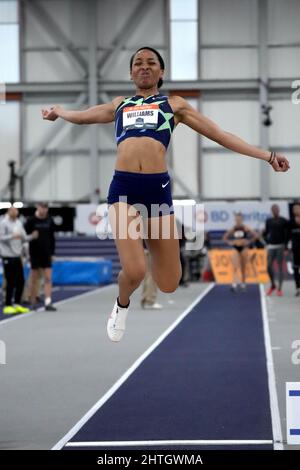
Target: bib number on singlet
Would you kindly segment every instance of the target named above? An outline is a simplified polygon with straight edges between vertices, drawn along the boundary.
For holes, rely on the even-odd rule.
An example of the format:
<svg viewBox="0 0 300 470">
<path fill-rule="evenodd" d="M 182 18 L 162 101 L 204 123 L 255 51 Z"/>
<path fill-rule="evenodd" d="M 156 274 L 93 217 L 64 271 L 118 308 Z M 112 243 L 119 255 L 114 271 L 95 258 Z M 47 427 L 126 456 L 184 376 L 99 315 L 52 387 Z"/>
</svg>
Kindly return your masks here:
<svg viewBox="0 0 300 470">
<path fill-rule="evenodd" d="M 239 239 L 244 238 L 244 231 L 242 230 L 235 230 L 233 236 L 235 237 L 233 238 Z"/>
<path fill-rule="evenodd" d="M 124 130 L 135 129 L 156 129 L 158 122 L 158 116 L 159 106 L 155 104 L 150 105 L 145 105 L 139 106 L 127 107 L 123 109 L 123 126 Z"/>
</svg>

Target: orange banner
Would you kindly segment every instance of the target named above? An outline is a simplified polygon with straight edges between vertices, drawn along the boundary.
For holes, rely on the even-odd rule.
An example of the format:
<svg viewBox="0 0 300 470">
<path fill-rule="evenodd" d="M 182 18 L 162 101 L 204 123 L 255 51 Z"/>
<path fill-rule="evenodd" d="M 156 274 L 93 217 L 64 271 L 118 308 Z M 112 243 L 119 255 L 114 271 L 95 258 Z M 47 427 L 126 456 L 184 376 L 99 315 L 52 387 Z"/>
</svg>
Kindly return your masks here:
<svg viewBox="0 0 300 470">
<path fill-rule="evenodd" d="M 234 250 L 230 249 L 226 250 L 218 249 L 209 250 L 209 257 L 216 283 L 228 284 L 233 282 L 233 272 L 232 255 Z M 269 282 L 269 277 L 267 271 L 267 251 L 264 249 L 249 249 L 248 254 L 246 268 L 246 283 L 265 283 Z"/>
</svg>

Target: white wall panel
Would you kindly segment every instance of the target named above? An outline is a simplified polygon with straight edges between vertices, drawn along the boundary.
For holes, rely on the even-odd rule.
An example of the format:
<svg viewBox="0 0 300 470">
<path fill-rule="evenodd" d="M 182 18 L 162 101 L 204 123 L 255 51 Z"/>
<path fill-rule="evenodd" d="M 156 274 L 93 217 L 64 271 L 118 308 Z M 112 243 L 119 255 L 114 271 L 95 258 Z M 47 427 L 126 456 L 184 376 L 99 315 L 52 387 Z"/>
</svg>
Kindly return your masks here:
<svg viewBox="0 0 300 470">
<path fill-rule="evenodd" d="M 203 136 L 202 178 L 203 196 L 209 198 L 259 197 L 259 166 L 260 162 L 251 158 L 230 153 L 206 153 L 205 149 L 219 147 L 219 145 Z M 238 136 L 250 143 L 254 145 L 258 145 L 259 139 L 259 116 L 258 105 L 255 101 L 209 102 L 204 101 L 202 108 L 204 114 L 218 124 L 221 128 Z"/>
<path fill-rule="evenodd" d="M 251 79 L 258 77 L 258 72 L 257 51 L 253 49 L 244 49 L 240 50 L 230 49 L 208 49 L 200 52 L 201 63 L 200 68 L 201 78 L 206 79 Z"/>
<path fill-rule="evenodd" d="M 269 0 L 268 7 L 269 29 L 268 27 L 269 44 L 280 44 L 299 43 L 300 11 L 300 4 L 299 0 Z M 294 77 L 299 78 L 300 74 L 300 47 L 292 47 L 290 48 L 271 48 L 269 51 L 270 73 L 270 77 L 275 78 L 289 78 Z"/>
<path fill-rule="evenodd" d="M 299 28 L 300 8 L 300 4 L 299 0 L 268 0 L 268 10 L 269 26 L 268 30 L 269 40 L 269 44 L 279 43 L 295 42 L 299 43 Z"/>
<path fill-rule="evenodd" d="M 279 173 L 271 172 L 270 177 L 270 196 L 276 198 L 282 198 L 280 197 L 289 198 L 300 198 L 300 163 L 299 152 L 296 153 L 292 152 L 284 152 L 290 162 L 291 169 L 286 173 Z"/>
<path fill-rule="evenodd" d="M 260 161 L 249 157 L 236 154 L 227 153 L 221 154 L 205 154 L 205 151 L 202 157 L 202 177 L 203 197 L 212 199 L 215 198 L 248 198 L 259 197 L 259 169 Z"/>
<path fill-rule="evenodd" d="M 77 200 L 82 198 L 89 194 L 90 172 L 90 162 L 88 156 L 74 156 L 60 156 L 55 159 L 56 163 L 55 172 L 56 176 L 55 183 L 55 191 L 56 199 L 61 200 Z"/>
<path fill-rule="evenodd" d="M 200 0 L 200 32 L 201 42 L 207 44 L 221 44 L 225 43 L 242 44 L 256 44 L 258 31 L 257 28 L 257 0 Z"/>
<path fill-rule="evenodd" d="M 8 161 L 13 160 L 17 162 L 16 169 L 19 165 L 20 157 L 20 137 L 19 139 L 20 131 L 19 103 L 14 102 L 8 102 L 5 104 L 0 104 L 0 180 L 0 189 L 8 183 L 9 173 Z"/>
<path fill-rule="evenodd" d="M 300 76 L 300 47 L 274 48 L 269 48 L 269 72 L 270 78 L 285 78 L 298 79 Z M 300 28 L 300 16 L 299 18 L 299 30 Z M 300 33 L 298 41 L 300 43 Z"/>
<path fill-rule="evenodd" d="M 25 67 L 26 73 L 26 80 L 30 82 L 41 82 L 45 81 L 58 82 L 63 82 L 80 80 L 80 74 L 62 52 L 47 52 L 34 52 L 27 54 Z"/>
<path fill-rule="evenodd" d="M 259 106 L 257 102 L 253 101 L 224 101 L 220 102 L 214 101 L 203 101 L 202 108 L 202 113 L 215 122 L 222 128 L 227 131 L 237 135 L 252 144 L 257 145 L 259 142 Z M 219 145 L 203 136 L 203 147 L 214 147 Z"/>
<path fill-rule="evenodd" d="M 50 200 L 55 198 L 50 196 L 55 192 L 53 187 L 54 175 L 54 160 L 49 158 L 39 158 L 32 163 L 29 171 L 28 171 L 24 180 L 24 196 L 25 200 Z"/>
<path fill-rule="evenodd" d="M 41 144 L 49 132 L 53 131 L 54 126 L 56 126 L 59 121 L 53 122 L 49 121 L 45 121 L 42 119 L 41 110 L 44 107 L 48 108 L 48 106 L 35 104 L 33 105 L 27 105 L 25 109 L 25 117 L 24 140 L 24 145 L 25 151 L 31 151 L 35 149 Z M 59 147 L 62 141 L 61 133 L 57 131 L 57 137 L 55 137 L 47 144 L 47 149 Z M 70 144 L 70 131 L 73 125 L 70 123 L 65 122 L 64 126 L 63 137 Z M 69 104 L 59 103 L 64 107 L 68 108 Z"/>
<path fill-rule="evenodd" d="M 112 124 L 102 124 L 98 126 L 98 136 L 99 148 L 100 150 L 107 149 L 112 149 L 116 152 L 114 153 L 117 154 L 117 148 L 115 140 L 115 136 L 114 125 Z"/>
<path fill-rule="evenodd" d="M 100 198 L 103 202 L 106 198 L 108 193 L 109 186 L 113 176 L 115 166 L 116 158 L 114 155 L 108 154 L 110 155 L 102 155 L 99 160 L 99 180 L 100 194 Z"/>
<path fill-rule="evenodd" d="M 300 146 L 300 135 L 299 131 L 300 115 L 300 104 L 294 104 L 290 101 L 278 100 L 270 103 L 273 107 L 271 114 L 271 118 L 273 123 L 270 127 L 270 142 L 271 146 Z M 296 90 L 291 90 L 291 92 Z M 300 187 L 300 180 L 299 185 Z"/>
<path fill-rule="evenodd" d="M 173 137 L 173 168 L 176 173 L 190 190 L 195 193 L 198 194 L 197 175 L 197 159 L 199 158 L 198 151 L 198 134 L 187 126 L 179 124 L 174 132 Z M 181 196 L 185 194 L 179 186 L 175 182 L 173 190 L 174 195 Z M 195 108 L 197 108 L 197 100 L 190 98 L 189 103 Z"/>
<path fill-rule="evenodd" d="M 43 199 L 55 201 L 66 201 L 79 199 L 86 196 L 89 192 L 90 171 L 89 158 L 85 156 L 69 156 L 53 156 L 49 158 L 41 157 L 35 161 L 26 176 L 25 185 L 25 198 L 28 200 L 36 200 Z"/>
</svg>

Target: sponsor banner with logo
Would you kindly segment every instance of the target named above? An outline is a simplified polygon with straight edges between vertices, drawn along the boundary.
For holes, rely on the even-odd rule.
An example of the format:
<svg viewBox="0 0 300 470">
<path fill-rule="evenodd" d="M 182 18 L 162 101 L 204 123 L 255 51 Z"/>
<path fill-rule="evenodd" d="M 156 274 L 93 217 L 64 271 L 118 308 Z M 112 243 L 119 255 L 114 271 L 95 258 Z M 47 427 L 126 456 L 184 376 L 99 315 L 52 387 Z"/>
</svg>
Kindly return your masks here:
<svg viewBox="0 0 300 470">
<path fill-rule="evenodd" d="M 84 234 L 92 235 L 96 235 L 96 229 L 99 223 L 101 224 L 104 219 L 105 219 L 107 210 L 107 205 L 108 204 L 104 203 L 99 205 L 93 204 L 80 204 L 76 206 L 76 211 L 75 228 L 76 232 Z"/>
<path fill-rule="evenodd" d="M 242 213 L 245 224 L 256 230 L 261 230 L 264 228 L 266 219 L 271 217 L 271 206 L 276 203 L 280 208 L 280 215 L 289 219 L 289 209 L 287 201 L 245 201 L 227 202 L 217 201 L 215 202 L 206 202 L 198 205 L 195 212 L 197 221 L 201 223 L 204 219 L 204 227 L 205 231 L 224 230 L 231 228 L 234 224 L 234 214 L 238 212 Z M 189 226 L 189 219 L 187 218 L 185 224 Z M 177 204 L 181 204 L 179 200 Z"/>
<path fill-rule="evenodd" d="M 178 199 L 175 209 L 176 218 L 182 222 L 185 226 L 193 229 L 196 233 L 200 228 L 203 229 L 203 221 L 205 231 L 211 231 L 226 230 L 230 228 L 234 225 L 234 214 L 238 212 L 242 213 L 245 224 L 256 230 L 261 230 L 264 228 L 266 219 L 271 216 L 271 206 L 276 203 L 280 208 L 280 215 L 289 219 L 289 209 L 287 201 L 247 201 L 225 202 L 220 201 L 203 203 L 192 206 L 181 206 Z M 91 204 L 80 204 L 76 206 L 75 230 L 81 233 L 92 234 L 96 234 L 96 227 L 105 215 L 108 205 L 104 203 L 99 205 Z"/>
<path fill-rule="evenodd" d="M 234 250 L 230 249 L 213 249 L 208 252 L 211 265 L 215 280 L 217 283 L 228 284 L 233 282 L 233 270 L 232 257 Z M 246 283 L 265 283 L 269 282 L 269 277 L 267 271 L 267 251 L 264 249 L 249 249 L 248 254 L 246 268 Z"/>
</svg>

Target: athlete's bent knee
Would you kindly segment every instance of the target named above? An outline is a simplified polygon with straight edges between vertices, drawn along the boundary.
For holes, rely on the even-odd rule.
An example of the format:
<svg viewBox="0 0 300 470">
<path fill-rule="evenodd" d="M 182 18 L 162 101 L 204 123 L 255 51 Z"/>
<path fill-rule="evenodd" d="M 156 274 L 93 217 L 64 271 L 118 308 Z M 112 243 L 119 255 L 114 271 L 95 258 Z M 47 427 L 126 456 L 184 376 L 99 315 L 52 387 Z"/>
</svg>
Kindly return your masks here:
<svg viewBox="0 0 300 470">
<path fill-rule="evenodd" d="M 138 284 L 142 282 L 144 278 L 146 273 L 146 269 L 141 266 L 141 267 L 133 269 L 123 269 L 123 272 L 127 279 L 127 280 L 133 284 Z"/>
<path fill-rule="evenodd" d="M 157 284 L 160 290 L 165 293 L 170 293 L 174 292 L 177 288 L 179 284 L 179 280 L 181 279 L 176 279 L 172 281 L 172 280 L 158 282 Z"/>
</svg>

